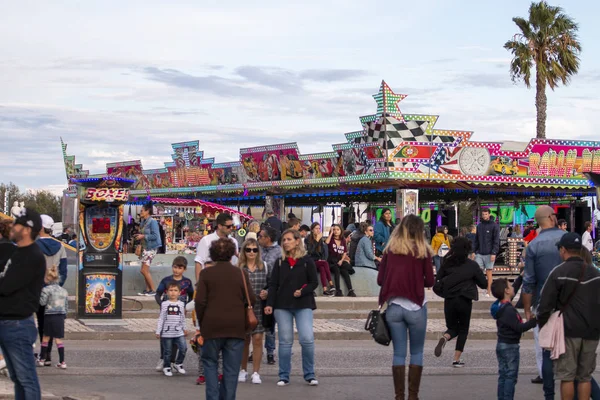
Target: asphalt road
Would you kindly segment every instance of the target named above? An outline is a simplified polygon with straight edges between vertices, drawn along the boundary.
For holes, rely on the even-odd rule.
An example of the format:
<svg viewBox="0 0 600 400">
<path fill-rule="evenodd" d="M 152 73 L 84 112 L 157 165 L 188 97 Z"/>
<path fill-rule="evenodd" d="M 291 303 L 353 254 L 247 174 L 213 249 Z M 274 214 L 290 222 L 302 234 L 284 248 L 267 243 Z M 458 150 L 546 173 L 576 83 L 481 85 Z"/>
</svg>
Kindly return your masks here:
<svg viewBox="0 0 600 400">
<path fill-rule="evenodd" d="M 69 368 L 65 371 L 54 368 L 38 368 L 43 390 L 57 395 L 101 399 L 148 399 L 183 398 L 204 399 L 204 388 L 195 385 L 197 357 L 190 351 L 185 363 L 189 375 L 167 378 L 154 370 L 158 357 L 158 342 L 146 341 L 66 341 L 66 355 Z M 320 384 L 317 388 L 305 386 L 301 376 L 300 348 L 294 346 L 292 384 L 284 388 L 276 387 L 277 368 L 264 364 L 261 370 L 263 385 L 239 384 L 238 399 L 268 400 L 273 399 L 298 399 L 309 397 L 313 400 L 364 399 L 374 398 L 393 399 L 393 385 L 391 375 L 392 348 L 380 346 L 370 341 L 321 341 L 316 344 L 316 369 Z M 463 358 L 467 366 L 461 370 L 450 367 L 453 349 L 450 343 L 440 359 L 433 356 L 434 341 L 426 342 L 424 375 L 422 383 L 421 399 L 478 399 L 495 398 L 497 371 L 494 341 L 469 341 Z M 533 399 L 542 397 L 541 386 L 528 383 L 536 373 L 532 341 L 523 341 L 521 348 L 521 375 L 517 390 L 517 399 Z"/>
</svg>

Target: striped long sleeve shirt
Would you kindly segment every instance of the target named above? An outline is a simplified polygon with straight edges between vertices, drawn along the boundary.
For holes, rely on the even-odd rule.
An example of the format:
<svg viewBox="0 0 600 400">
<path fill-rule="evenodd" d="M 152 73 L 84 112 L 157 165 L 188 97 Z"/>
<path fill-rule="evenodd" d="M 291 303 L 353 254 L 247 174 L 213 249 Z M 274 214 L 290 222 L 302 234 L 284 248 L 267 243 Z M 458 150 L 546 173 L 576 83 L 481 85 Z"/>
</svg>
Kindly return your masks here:
<svg viewBox="0 0 600 400">
<path fill-rule="evenodd" d="M 161 305 L 161 310 L 157 326 L 156 334 L 158 334 L 163 338 L 175 338 L 183 336 L 186 325 L 185 316 L 185 304 L 180 301 L 174 301 L 166 300 Z"/>
</svg>

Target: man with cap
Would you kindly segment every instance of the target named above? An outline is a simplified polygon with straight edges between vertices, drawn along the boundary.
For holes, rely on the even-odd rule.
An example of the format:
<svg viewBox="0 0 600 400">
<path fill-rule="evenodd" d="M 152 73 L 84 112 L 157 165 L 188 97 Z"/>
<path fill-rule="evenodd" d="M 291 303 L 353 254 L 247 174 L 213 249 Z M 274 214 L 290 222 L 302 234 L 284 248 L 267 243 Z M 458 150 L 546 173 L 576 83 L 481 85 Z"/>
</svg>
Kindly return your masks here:
<svg viewBox="0 0 600 400">
<path fill-rule="evenodd" d="M 39 307 L 40 296 L 46 271 L 46 261 L 43 254 L 35 240 L 42 228 L 41 216 L 35 211 L 23 208 L 14 222 L 10 235 L 10 239 L 17 244 L 17 248 L 5 265 L 1 266 L 0 279 L 0 346 L 6 360 L 10 376 L 14 383 L 15 391 L 15 399 L 40 400 L 41 394 L 32 346 L 35 342 L 37 335 L 33 314 Z"/>
<path fill-rule="evenodd" d="M 565 353 L 553 362 L 555 378 L 561 380 L 561 399 L 573 399 L 577 389 L 578 399 L 590 399 L 592 387 L 592 375 L 596 366 L 596 350 L 598 346 L 600 337 L 600 320 L 598 313 L 600 286 L 600 272 L 591 265 L 586 265 L 581 257 L 582 239 L 578 233 L 565 233 L 556 245 L 561 258 L 564 262 L 552 270 L 547 279 L 542 291 L 537 313 L 538 323 L 540 327 L 544 326 L 553 312 L 560 310 L 563 318 L 564 326 Z M 574 381 L 579 382 L 576 387 Z"/>
<path fill-rule="evenodd" d="M 562 263 L 556 244 L 565 233 L 557 227 L 557 217 L 552 207 L 544 205 L 537 208 L 535 215 L 535 219 L 541 230 L 528 246 L 525 252 L 525 266 L 523 278 L 522 295 L 525 316 L 529 320 L 532 315 L 532 306 L 536 309 L 542 288 L 553 268 Z M 539 328 L 534 328 L 534 334 L 537 366 L 540 376 L 531 381 L 535 383 L 543 383 L 546 399 L 554 399 L 554 381 L 550 351 L 542 351 L 538 341 Z"/>
</svg>

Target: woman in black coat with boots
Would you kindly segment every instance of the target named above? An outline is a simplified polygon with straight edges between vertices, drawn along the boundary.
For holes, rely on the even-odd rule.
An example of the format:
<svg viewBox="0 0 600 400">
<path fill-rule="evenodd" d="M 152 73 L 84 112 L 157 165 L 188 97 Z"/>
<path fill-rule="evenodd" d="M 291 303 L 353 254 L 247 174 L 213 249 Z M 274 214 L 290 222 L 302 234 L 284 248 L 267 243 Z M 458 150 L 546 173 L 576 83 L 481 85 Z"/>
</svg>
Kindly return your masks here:
<svg viewBox="0 0 600 400">
<path fill-rule="evenodd" d="M 469 331 L 472 308 L 472 302 L 479 299 L 478 287 L 482 289 L 487 289 L 487 280 L 477 263 L 469 258 L 472 248 L 471 241 L 464 237 L 458 237 L 453 242 L 449 252 L 444 258 L 440 269 L 437 275 L 434 291 L 445 299 L 444 304 L 444 311 L 447 329 L 435 349 L 435 356 L 440 357 L 447 342 L 454 338 L 457 338 L 453 363 L 453 367 L 458 368 L 465 366 L 461 359 Z"/>
</svg>

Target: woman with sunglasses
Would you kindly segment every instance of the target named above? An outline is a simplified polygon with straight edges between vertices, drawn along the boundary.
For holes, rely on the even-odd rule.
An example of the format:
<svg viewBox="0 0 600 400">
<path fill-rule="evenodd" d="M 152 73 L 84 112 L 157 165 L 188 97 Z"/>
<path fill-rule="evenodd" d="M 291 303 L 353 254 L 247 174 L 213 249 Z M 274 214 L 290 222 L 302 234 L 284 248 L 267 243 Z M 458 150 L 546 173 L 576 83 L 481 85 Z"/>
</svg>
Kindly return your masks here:
<svg viewBox="0 0 600 400">
<path fill-rule="evenodd" d="M 314 261 L 320 276 L 323 289 L 323 296 L 333 296 L 336 292 L 331 276 L 331 272 L 327 261 L 328 257 L 328 247 L 323 238 L 320 224 L 316 222 L 311 225 L 311 234 L 306 238 L 305 243 L 308 254 Z"/>
<path fill-rule="evenodd" d="M 359 226 L 360 232 L 364 235 L 359 241 L 356 249 L 355 260 L 355 266 L 360 267 L 366 267 L 376 269 L 377 267 L 375 261 L 380 262 L 381 258 L 375 256 L 374 251 L 373 239 L 374 233 L 374 227 L 370 224 L 366 222 L 361 222 Z"/>
<path fill-rule="evenodd" d="M 267 290 L 268 273 L 260 254 L 260 250 L 257 240 L 253 239 L 248 239 L 243 243 L 238 265 L 247 272 L 251 286 L 248 290 L 253 290 L 257 299 L 267 300 Z M 246 337 L 244 349 L 238 381 L 241 382 L 246 382 L 248 378 L 248 374 L 247 370 L 249 354 L 250 342 L 252 342 L 253 352 L 253 373 L 251 377 L 252 384 L 261 384 L 262 382 L 259 374 L 262 357 L 263 338 L 265 330 L 262 324 L 263 306 L 261 301 L 257 301 L 254 305 L 253 309 L 258 322 L 256 329 Z"/>
<path fill-rule="evenodd" d="M 275 262 L 271 277 L 268 293 L 267 306 L 264 311 L 267 316 L 274 313 L 279 332 L 279 377 L 278 386 L 288 386 L 290 381 L 292 347 L 294 336 L 294 320 L 295 320 L 302 352 L 303 375 L 306 382 L 311 386 L 317 386 L 318 382 L 315 377 L 314 364 L 314 345 L 313 312 L 316 308 L 314 293 L 318 286 L 318 281 L 316 267 L 311 257 L 307 255 L 299 231 L 288 229 L 282 235 L 283 256 Z"/>
</svg>

